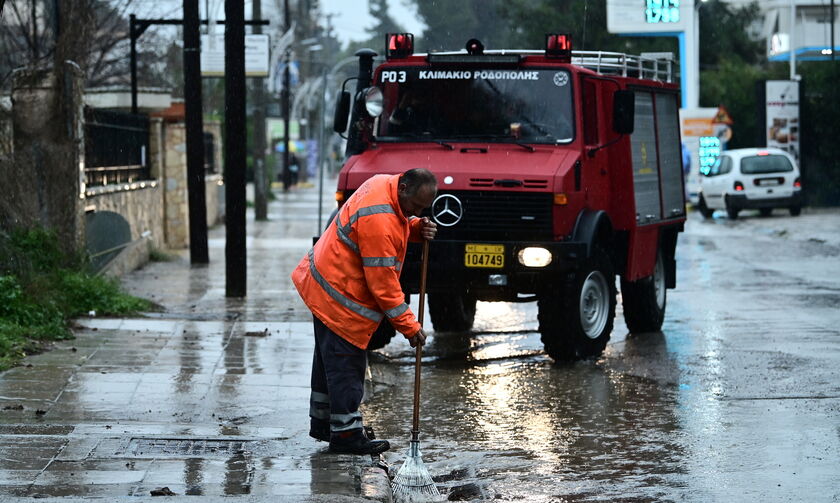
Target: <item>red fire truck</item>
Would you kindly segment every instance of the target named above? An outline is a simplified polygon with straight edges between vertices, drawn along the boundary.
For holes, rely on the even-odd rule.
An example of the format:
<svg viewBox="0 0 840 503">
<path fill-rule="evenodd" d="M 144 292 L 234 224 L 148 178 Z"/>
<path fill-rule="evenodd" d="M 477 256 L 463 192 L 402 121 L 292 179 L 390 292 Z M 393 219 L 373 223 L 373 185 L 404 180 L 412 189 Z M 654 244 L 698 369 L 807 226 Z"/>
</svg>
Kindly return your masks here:
<svg viewBox="0 0 840 503">
<path fill-rule="evenodd" d="M 478 301 L 538 302 L 539 331 L 547 353 L 555 360 L 571 360 L 601 355 L 613 329 L 616 305 L 616 274 L 620 279 L 626 327 L 634 333 L 660 330 L 666 309 L 666 289 L 676 287 L 675 247 L 686 218 L 678 116 L 679 89 L 672 60 L 601 52 L 572 52 L 568 35 L 547 34 L 545 48 L 538 51 L 486 50 L 478 39 L 468 40 L 465 51 L 415 54 L 412 34 L 386 34 L 386 60 L 374 68 L 375 52 L 366 48 L 358 52 L 359 68 L 354 99 L 343 89 L 335 114 L 335 131 L 347 134 L 347 157 L 339 176 L 336 198 L 340 204 L 372 174 L 402 172 L 410 168 L 427 168 L 436 174 L 440 191 L 428 215 L 438 223 L 438 236 L 431 244 L 428 289 L 429 314 L 436 332 L 471 330 Z M 401 283 L 407 295 L 418 292 L 419 260 L 407 260 Z M 394 333 L 387 324 L 375 333 L 370 349 L 382 347 Z M 418 259 L 418 248 L 408 253 Z"/>
</svg>

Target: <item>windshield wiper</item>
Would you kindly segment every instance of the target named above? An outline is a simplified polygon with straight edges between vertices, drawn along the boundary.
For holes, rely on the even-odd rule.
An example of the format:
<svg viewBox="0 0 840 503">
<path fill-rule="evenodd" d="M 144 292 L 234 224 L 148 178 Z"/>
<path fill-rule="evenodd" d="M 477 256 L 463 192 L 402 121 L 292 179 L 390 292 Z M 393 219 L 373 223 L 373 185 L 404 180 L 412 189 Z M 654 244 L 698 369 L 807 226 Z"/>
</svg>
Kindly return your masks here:
<svg viewBox="0 0 840 503">
<path fill-rule="evenodd" d="M 454 150 L 454 146 L 442 140 L 432 138 L 425 135 L 421 135 L 416 133 L 402 133 L 398 135 L 385 137 L 386 138 L 397 138 L 395 139 L 406 138 L 422 142 L 433 142 L 438 144 L 450 150 Z"/>
<path fill-rule="evenodd" d="M 533 146 L 523 143 L 516 141 L 513 142 L 513 143 L 531 152 L 535 152 L 536 150 Z"/>
<path fill-rule="evenodd" d="M 457 135 L 450 137 L 456 139 L 499 139 L 514 140 L 513 142 L 512 143 L 525 149 L 531 152 L 535 152 L 537 150 L 532 146 L 515 140 L 517 140 L 515 136 L 507 134 L 502 135 L 484 134 L 473 134 L 471 135 Z"/>
</svg>

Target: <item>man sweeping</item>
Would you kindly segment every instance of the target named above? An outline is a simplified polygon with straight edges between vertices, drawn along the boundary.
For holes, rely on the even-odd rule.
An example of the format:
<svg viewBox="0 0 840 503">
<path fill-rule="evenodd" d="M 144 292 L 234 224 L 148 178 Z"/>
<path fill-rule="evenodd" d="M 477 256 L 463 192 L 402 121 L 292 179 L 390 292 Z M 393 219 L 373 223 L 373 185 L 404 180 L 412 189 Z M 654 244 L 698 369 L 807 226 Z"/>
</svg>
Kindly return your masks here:
<svg viewBox="0 0 840 503">
<path fill-rule="evenodd" d="M 389 450 L 390 444 L 385 440 L 371 440 L 365 435 L 359 406 L 362 399 L 367 357 L 366 350 L 372 334 L 383 318 L 387 318 L 397 331 L 405 335 L 412 347 L 425 344 L 426 335 L 405 300 L 399 281 L 408 241 L 432 240 L 436 233 L 436 225 L 427 218 L 419 218 L 421 212 L 433 204 L 438 185 L 433 174 L 426 169 L 412 169 L 400 175 L 377 175 L 364 182 L 342 207 L 325 232 L 292 273 L 292 279 L 300 295 L 313 314 L 315 341 L 311 382 L 310 411 L 310 437 L 330 443 L 330 450 L 337 453 L 374 454 Z"/>
</svg>

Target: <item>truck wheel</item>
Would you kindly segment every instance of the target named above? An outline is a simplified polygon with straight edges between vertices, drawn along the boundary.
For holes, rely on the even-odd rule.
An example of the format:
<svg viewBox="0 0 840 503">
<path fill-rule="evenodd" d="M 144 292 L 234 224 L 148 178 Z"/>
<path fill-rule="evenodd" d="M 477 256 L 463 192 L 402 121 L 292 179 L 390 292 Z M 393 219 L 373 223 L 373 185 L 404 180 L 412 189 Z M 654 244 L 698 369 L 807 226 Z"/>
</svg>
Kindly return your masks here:
<svg viewBox="0 0 840 503">
<path fill-rule="evenodd" d="M 576 360 L 601 355 L 610 337 L 615 317 L 616 299 L 614 268 L 606 252 L 599 247 L 594 247 L 592 255 L 572 277 L 564 282 L 560 288 L 551 290 L 541 295 L 538 302 L 538 316 L 542 342 L 548 355 L 556 361 Z"/>
<path fill-rule="evenodd" d="M 621 280 L 622 301 L 626 326 L 631 333 L 655 332 L 660 330 L 664 319 L 666 303 L 665 269 L 661 251 L 658 251 L 653 275 L 634 281 Z"/>
<path fill-rule="evenodd" d="M 396 335 L 396 331 L 387 318 L 383 318 L 379 325 L 373 334 L 366 350 L 376 350 L 385 347 L 392 339 Z M 405 302 L 410 303 L 410 295 L 406 294 L 405 297 Z"/>
<path fill-rule="evenodd" d="M 708 207 L 702 193 L 699 198 L 698 205 L 698 209 L 704 219 L 708 219 L 713 217 L 714 210 Z"/>
<path fill-rule="evenodd" d="M 476 310 L 476 298 L 464 292 L 454 294 L 440 293 L 429 293 L 428 298 L 429 312 L 435 332 L 465 332 L 470 330 L 473 326 Z"/>
<path fill-rule="evenodd" d="M 731 203 L 727 197 L 726 203 L 725 201 L 726 210 L 728 217 L 733 220 L 737 219 L 740 210 L 732 204 Z"/>
</svg>

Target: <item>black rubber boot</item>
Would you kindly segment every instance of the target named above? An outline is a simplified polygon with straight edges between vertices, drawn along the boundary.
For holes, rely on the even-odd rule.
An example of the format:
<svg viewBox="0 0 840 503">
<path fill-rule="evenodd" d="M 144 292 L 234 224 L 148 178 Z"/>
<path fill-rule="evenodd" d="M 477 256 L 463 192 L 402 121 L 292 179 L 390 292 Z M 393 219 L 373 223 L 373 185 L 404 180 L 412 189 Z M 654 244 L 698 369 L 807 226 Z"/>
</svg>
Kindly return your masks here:
<svg viewBox="0 0 840 503">
<path fill-rule="evenodd" d="M 319 441 L 330 442 L 330 424 L 326 421 L 318 420 L 310 417 L 310 427 L 309 436 Z"/>
<path fill-rule="evenodd" d="M 390 443 L 386 440 L 372 440 L 367 437 L 361 428 L 337 433 L 332 433 L 330 437 L 330 451 L 335 453 L 352 454 L 376 454 L 384 452 L 390 448 Z"/>
</svg>

